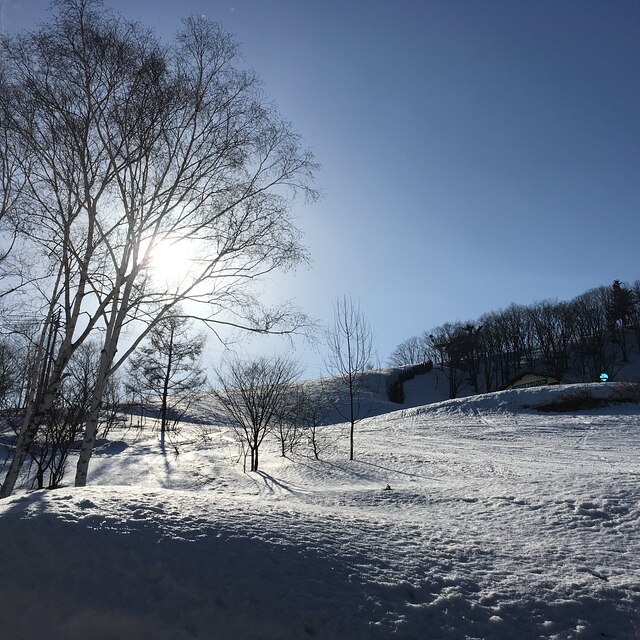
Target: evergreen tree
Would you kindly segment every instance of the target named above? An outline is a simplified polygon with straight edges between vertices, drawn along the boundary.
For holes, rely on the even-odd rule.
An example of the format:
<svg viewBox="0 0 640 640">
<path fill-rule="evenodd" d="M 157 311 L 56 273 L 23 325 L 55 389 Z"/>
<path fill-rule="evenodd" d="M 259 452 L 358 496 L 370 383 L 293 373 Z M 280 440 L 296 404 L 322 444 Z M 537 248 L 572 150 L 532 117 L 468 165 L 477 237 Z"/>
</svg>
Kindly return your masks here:
<svg viewBox="0 0 640 640">
<path fill-rule="evenodd" d="M 160 405 L 159 415 L 160 421 L 161 446 L 164 450 L 166 431 L 177 424 L 199 392 L 203 389 L 206 383 L 206 377 L 199 363 L 205 343 L 205 337 L 201 335 L 190 336 L 191 326 L 189 319 L 179 316 L 171 316 L 159 323 L 150 334 L 148 340 L 132 358 L 129 370 L 129 388 L 138 390 L 143 397 L 158 400 Z"/>
</svg>

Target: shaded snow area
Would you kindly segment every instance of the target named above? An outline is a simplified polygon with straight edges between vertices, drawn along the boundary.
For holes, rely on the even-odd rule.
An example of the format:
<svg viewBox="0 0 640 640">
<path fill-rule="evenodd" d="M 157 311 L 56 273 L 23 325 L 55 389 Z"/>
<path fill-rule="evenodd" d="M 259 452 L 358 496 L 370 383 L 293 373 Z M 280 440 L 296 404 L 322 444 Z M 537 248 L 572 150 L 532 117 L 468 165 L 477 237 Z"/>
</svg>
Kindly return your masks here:
<svg viewBox="0 0 640 640">
<path fill-rule="evenodd" d="M 630 403 L 568 413 L 544 413 L 531 408 L 567 393 L 562 387 L 500 392 L 370 417 L 356 426 L 356 460 L 349 463 L 345 425 L 323 426 L 318 437 L 328 447 L 319 462 L 297 453 L 292 460 L 278 457 L 276 442 L 265 446 L 261 473 L 243 474 L 236 444 L 227 431 L 212 425 L 205 444 L 198 435 L 203 428 L 187 424 L 163 456 L 152 432 L 127 435 L 98 449 L 92 465 L 92 487 L 17 495 L 0 503 L 0 637 L 10 639 L 96 640 L 119 639 L 425 639 L 594 639 L 639 640 L 640 632 L 640 406 Z M 606 385 L 593 385 L 594 393 L 606 397 Z"/>
</svg>

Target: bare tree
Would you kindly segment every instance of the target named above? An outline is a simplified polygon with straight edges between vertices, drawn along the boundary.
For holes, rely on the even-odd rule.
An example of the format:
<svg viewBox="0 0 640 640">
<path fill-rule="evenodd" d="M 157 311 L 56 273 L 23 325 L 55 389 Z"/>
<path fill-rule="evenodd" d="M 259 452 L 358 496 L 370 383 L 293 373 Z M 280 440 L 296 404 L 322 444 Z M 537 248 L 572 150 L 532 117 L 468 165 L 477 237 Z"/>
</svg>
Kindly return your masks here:
<svg viewBox="0 0 640 640">
<path fill-rule="evenodd" d="M 99 346 L 94 342 L 86 342 L 76 351 L 70 362 L 61 386 L 61 391 L 48 411 L 42 426 L 27 451 L 31 466 L 35 465 L 34 485 L 39 489 L 58 487 L 66 475 L 69 457 L 83 431 L 83 425 L 94 383 L 99 357 Z M 108 401 L 102 407 L 100 417 L 101 435 L 107 434 L 116 419 L 117 407 L 112 406 L 117 400 L 117 380 L 113 377 L 110 381 L 109 393 L 105 397 Z"/>
<path fill-rule="evenodd" d="M 530 315 L 536 343 L 537 356 L 544 370 L 559 379 L 565 375 L 569 368 L 571 348 L 574 330 L 574 320 L 571 313 L 571 305 L 565 302 L 549 301 L 542 301 L 530 306 Z"/>
<path fill-rule="evenodd" d="M 200 364 L 200 359 L 205 343 L 205 337 L 201 335 L 189 336 L 192 324 L 188 318 L 180 316 L 171 316 L 156 325 L 149 335 L 148 340 L 131 359 L 129 370 L 129 387 L 134 386 L 142 392 L 143 397 L 152 398 L 159 403 L 160 433 L 160 440 L 162 451 L 165 446 L 165 433 L 171 428 L 175 428 L 184 414 L 206 385 L 206 376 Z"/>
<path fill-rule="evenodd" d="M 629 351 L 627 341 L 627 329 L 631 326 L 631 322 L 635 312 L 635 303 L 633 292 L 627 285 L 615 279 L 609 292 L 609 298 L 606 309 L 611 335 L 615 343 L 619 345 L 625 363 L 629 361 Z"/>
<path fill-rule="evenodd" d="M 272 270 L 291 266 L 306 258 L 289 209 L 296 192 L 315 196 L 309 185 L 315 166 L 311 154 L 301 148 L 299 138 L 265 98 L 255 74 L 238 69 L 238 46 L 216 25 L 202 18 L 187 20 L 174 43 L 165 46 L 144 28 L 101 10 L 97 0 L 59 0 L 53 20 L 39 30 L 2 41 L 2 62 L 7 90 L 0 98 L 4 117 L 0 123 L 16 146 L 23 174 L 29 175 L 20 197 L 29 218 L 30 233 L 20 238 L 25 250 L 44 257 L 33 294 L 42 297 L 45 319 L 41 342 L 44 346 L 58 312 L 56 349 L 33 394 L 20 434 L 15 456 L 0 493 L 2 497 L 11 493 L 26 451 L 58 393 L 69 360 L 77 348 L 99 329 L 102 340 L 101 355 L 90 403 L 75 484 L 86 485 L 89 462 L 96 437 L 99 412 L 108 381 L 152 329 L 180 303 L 189 300 L 200 311 L 193 313 L 215 331 L 229 326 L 259 332 L 286 332 L 296 329 L 304 319 L 288 307 L 263 310 L 251 282 Z M 187 245 L 191 264 L 184 276 L 164 283 L 153 277 L 153 257 L 159 246 Z M 125 327 L 134 339 L 122 350 L 120 340 Z"/>
<path fill-rule="evenodd" d="M 366 391 L 366 374 L 370 370 L 373 353 L 373 333 L 360 308 L 359 304 L 350 297 L 345 296 L 335 302 L 333 323 L 326 332 L 328 352 L 326 364 L 329 373 L 335 377 L 347 394 L 347 411 L 339 401 L 335 406 L 342 417 L 350 422 L 350 460 L 354 460 L 354 425 L 368 415 L 372 405 L 372 399 Z"/>
<path fill-rule="evenodd" d="M 42 427 L 29 448 L 29 457 L 36 467 L 35 478 L 35 485 L 37 489 L 45 488 L 45 478 L 47 489 L 57 488 L 64 478 L 67 468 L 68 459 L 75 442 L 82 434 L 84 417 L 86 410 L 86 400 L 90 391 L 86 387 L 76 386 L 67 379 L 62 384 L 63 393 L 57 396 L 53 404 L 49 409 Z"/>
<path fill-rule="evenodd" d="M 259 449 L 264 439 L 272 430 L 282 415 L 283 408 L 289 406 L 293 383 L 300 377 L 300 368 L 296 362 L 285 356 L 270 359 L 263 357 L 248 361 L 236 359 L 229 361 L 225 369 L 216 371 L 218 387 L 214 394 L 228 422 L 234 430 L 243 451 L 248 450 L 251 458 L 250 471 L 257 471 L 259 467 Z"/>
<path fill-rule="evenodd" d="M 22 381 L 26 367 L 24 361 L 24 352 L 16 342 L 8 339 L 0 340 L 0 411 L 10 411 L 22 405 Z"/>
<path fill-rule="evenodd" d="M 426 335 L 421 337 L 413 336 L 400 343 L 394 350 L 389 357 L 388 361 L 391 366 L 397 367 L 427 362 L 430 358 L 430 345 Z"/>
<path fill-rule="evenodd" d="M 298 394 L 296 400 L 297 411 L 296 415 L 303 432 L 306 436 L 311 451 L 315 459 L 319 460 L 320 454 L 327 446 L 327 441 L 318 437 L 319 433 L 319 427 L 325 424 L 331 408 L 329 395 L 324 387 L 322 382 L 315 384 L 313 388 L 302 385 L 298 386 Z"/>
<path fill-rule="evenodd" d="M 289 454 L 293 454 L 295 450 L 300 444 L 303 438 L 303 426 L 302 422 L 303 400 L 301 387 L 292 385 L 288 396 L 283 404 L 279 407 L 274 423 L 273 433 L 280 447 L 281 457 L 285 457 Z"/>
<path fill-rule="evenodd" d="M 20 277 L 14 279 L 21 274 L 22 270 L 16 268 L 20 261 L 14 261 L 9 266 L 6 261 L 13 249 L 20 233 L 25 230 L 24 192 L 29 178 L 30 170 L 29 163 L 20 157 L 20 146 L 12 129 L 5 125 L 10 118 L 8 108 L 11 89 L 7 76 L 7 72 L 0 59 L 0 94 L 6 96 L 4 100 L 0 99 L 0 237 L 2 241 L 2 247 L 0 251 L 0 258 L 3 279 L 8 276 L 13 277 L 12 285 L 0 291 L 0 296 L 5 296 L 14 291 L 24 283 Z"/>
<path fill-rule="evenodd" d="M 474 325 L 468 325 L 458 322 L 456 323 L 447 323 L 434 329 L 429 336 L 432 345 L 441 355 L 442 361 L 448 365 L 449 394 L 450 399 L 456 398 L 466 381 L 467 359 L 471 349 L 469 337 Z"/>
<path fill-rule="evenodd" d="M 320 452 L 326 448 L 327 444 L 318 438 L 318 427 L 324 424 L 331 410 L 331 399 L 321 380 L 310 384 L 300 383 L 292 387 L 288 400 L 281 408 L 274 432 L 279 443 L 282 457 L 293 453 L 303 442 L 307 442 L 316 460 L 319 459 Z"/>
<path fill-rule="evenodd" d="M 607 310 L 610 299 L 608 287 L 599 287 L 588 291 L 572 300 L 571 305 L 575 328 L 575 336 L 573 346 L 573 366 L 579 380 L 585 382 L 598 380 L 601 373 L 606 372 L 612 381 L 623 365 L 623 355 L 621 349 L 612 340 Z"/>
<path fill-rule="evenodd" d="M 512 304 L 506 309 L 485 314 L 479 319 L 482 329 L 477 345 L 479 357 L 479 362 L 485 389 L 489 390 L 501 387 L 525 368 L 530 370 L 534 368 L 537 347 L 535 326 L 530 309 L 524 306 Z"/>
<path fill-rule="evenodd" d="M 632 316 L 630 320 L 631 328 L 635 336 L 636 348 L 639 354 L 640 352 L 640 280 L 636 280 L 633 284 L 631 288 L 633 304 L 632 311 Z"/>
</svg>

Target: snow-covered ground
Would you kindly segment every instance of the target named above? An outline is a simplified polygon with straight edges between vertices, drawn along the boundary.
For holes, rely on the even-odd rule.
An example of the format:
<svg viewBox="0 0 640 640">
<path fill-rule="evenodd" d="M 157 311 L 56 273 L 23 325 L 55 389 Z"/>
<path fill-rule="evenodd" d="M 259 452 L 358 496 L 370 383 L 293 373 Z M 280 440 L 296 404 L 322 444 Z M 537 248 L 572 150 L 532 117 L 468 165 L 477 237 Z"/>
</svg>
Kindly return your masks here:
<svg viewBox="0 0 640 640">
<path fill-rule="evenodd" d="M 298 453 L 293 460 L 278 457 L 276 442 L 266 446 L 260 473 L 244 474 L 231 434 L 212 425 L 206 445 L 199 437 L 201 426 L 185 425 L 179 439 L 162 456 L 153 433 L 121 435 L 98 450 L 92 463 L 91 487 L 16 495 L 0 503 L 0 637 L 15 640 L 45 638 L 56 640 L 158 639 L 381 639 L 597 639 L 638 640 L 640 636 L 640 406 L 632 403 L 573 413 L 546 413 L 531 409 L 569 391 L 548 387 L 486 395 L 397 411 L 368 419 L 356 426 L 356 461 L 348 462 L 345 426 L 325 426 L 318 436 L 326 447 L 320 462 Z M 425 379 L 420 376 L 405 385 L 408 396 L 415 392 Z M 596 395 L 607 396 L 614 385 L 589 385 Z"/>
</svg>

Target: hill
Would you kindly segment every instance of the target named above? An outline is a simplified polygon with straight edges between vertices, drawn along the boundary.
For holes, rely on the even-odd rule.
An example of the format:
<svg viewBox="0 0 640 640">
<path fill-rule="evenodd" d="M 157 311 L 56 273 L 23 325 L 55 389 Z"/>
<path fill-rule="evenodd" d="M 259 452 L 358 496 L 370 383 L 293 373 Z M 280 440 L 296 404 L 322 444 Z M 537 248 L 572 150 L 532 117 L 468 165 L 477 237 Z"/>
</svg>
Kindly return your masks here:
<svg viewBox="0 0 640 640">
<path fill-rule="evenodd" d="M 356 461 L 347 461 L 344 425 L 323 427 L 324 452 L 318 462 L 300 454 L 293 459 L 279 457 L 275 443 L 268 443 L 261 473 L 243 474 L 236 446 L 227 430 L 213 426 L 187 425 L 164 456 L 152 432 L 120 433 L 96 451 L 92 487 L 17 495 L 0 503 L 0 625 L 4 637 L 20 640 L 42 636 L 55 640 L 131 638 L 176 639 L 377 638 L 500 639 L 639 638 L 640 630 L 640 452 L 639 405 L 619 402 L 617 385 L 576 385 L 499 392 L 372 416 L 356 427 Z M 547 412 L 533 407 L 561 404 L 568 396 L 599 398 L 599 409 Z"/>
</svg>

